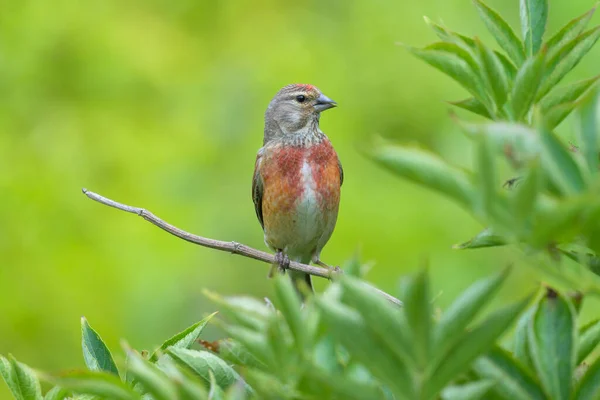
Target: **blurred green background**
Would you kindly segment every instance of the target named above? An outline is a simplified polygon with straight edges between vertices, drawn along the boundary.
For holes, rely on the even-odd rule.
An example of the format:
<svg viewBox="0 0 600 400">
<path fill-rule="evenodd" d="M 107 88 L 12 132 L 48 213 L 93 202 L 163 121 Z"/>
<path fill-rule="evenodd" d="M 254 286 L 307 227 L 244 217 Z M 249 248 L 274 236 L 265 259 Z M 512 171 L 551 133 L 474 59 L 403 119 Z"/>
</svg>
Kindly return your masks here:
<svg viewBox="0 0 600 400">
<path fill-rule="evenodd" d="M 443 309 L 457 293 L 476 279 L 517 260 L 511 280 L 497 301 L 512 299 L 535 286 L 540 278 L 519 263 L 517 253 L 507 249 L 464 252 L 452 250 L 450 245 L 466 240 L 482 228 L 468 214 L 440 196 L 400 180 L 373 164 L 360 153 L 361 146 L 376 134 L 404 143 L 417 142 L 464 166 L 470 162 L 471 148 L 447 116 L 448 106 L 442 101 L 466 98 L 465 92 L 442 74 L 409 55 L 396 42 L 423 45 L 436 39 L 421 18 L 425 15 L 456 30 L 493 43 L 469 0 L 278 1 L 274 0 L 234 1 L 163 0 L 86 2 L 10 0 L 2 3 L 0 22 L 0 354 L 11 353 L 21 361 L 47 371 L 83 366 L 79 343 L 79 318 L 84 314 L 117 354 L 121 337 L 137 348 L 150 348 L 215 309 L 201 294 L 203 287 L 224 294 L 270 295 L 266 264 L 194 246 L 170 236 L 138 218 L 89 201 L 79 192 L 83 186 L 125 203 L 144 207 L 179 227 L 209 237 L 240 242 L 265 249 L 249 192 L 256 151 L 261 146 L 264 110 L 277 89 L 291 82 L 313 83 L 340 105 L 324 114 L 321 125 L 334 144 L 343 163 L 346 177 L 337 229 L 322 255 L 326 263 L 341 264 L 359 250 L 363 261 L 375 263 L 366 278 L 386 291 L 397 293 L 399 279 L 429 260 L 437 304 Z M 591 7 L 591 0 L 550 1 L 549 33 Z M 597 74 L 600 60 L 599 46 L 568 76 L 569 81 Z M 518 0 L 489 0 L 488 4 L 501 12 L 518 32 Z M 567 120 L 561 127 L 567 133 L 573 120 Z M 0 383 L 0 399 L 9 395 Z M 327 283 L 321 280 L 316 285 L 320 291 Z M 208 337 L 220 334 L 213 328 Z"/>
</svg>

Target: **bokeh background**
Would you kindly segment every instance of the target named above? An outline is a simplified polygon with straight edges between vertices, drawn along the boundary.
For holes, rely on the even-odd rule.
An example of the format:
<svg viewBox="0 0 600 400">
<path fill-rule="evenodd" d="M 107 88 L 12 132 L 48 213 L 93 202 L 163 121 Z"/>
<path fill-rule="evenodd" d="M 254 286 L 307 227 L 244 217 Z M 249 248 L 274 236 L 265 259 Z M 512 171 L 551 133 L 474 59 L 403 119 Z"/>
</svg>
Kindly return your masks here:
<svg viewBox="0 0 600 400">
<path fill-rule="evenodd" d="M 137 348 L 151 348 L 216 308 L 201 295 L 204 288 L 225 294 L 270 295 L 266 264 L 192 245 L 168 235 L 136 217 L 96 204 L 80 194 L 82 186 L 129 204 L 145 207 L 177 226 L 208 237 L 238 241 L 264 250 L 261 230 L 255 216 L 250 191 L 255 155 L 262 142 L 263 112 L 277 89 L 291 82 L 313 83 L 340 105 L 322 116 L 322 129 L 330 136 L 344 165 L 346 177 L 337 229 L 322 256 L 326 262 L 339 265 L 360 251 L 362 261 L 374 263 L 366 278 L 386 291 L 397 293 L 399 279 L 429 260 L 437 306 L 443 308 L 472 281 L 517 260 L 510 282 L 496 301 L 513 299 L 536 285 L 540 278 L 519 262 L 515 252 L 506 249 L 464 252 L 450 249 L 482 229 L 465 211 L 438 195 L 398 179 L 369 161 L 359 150 L 376 135 L 404 143 L 416 142 L 462 165 L 470 165 L 471 147 L 448 118 L 447 100 L 459 100 L 467 94 L 453 81 L 408 54 L 397 42 L 423 45 L 436 39 L 421 17 L 425 15 L 454 29 L 494 44 L 469 0 L 389 0 L 221 1 L 175 0 L 77 2 L 69 0 L 9 0 L 1 3 L 0 31 L 0 354 L 11 353 L 31 366 L 52 371 L 81 366 L 79 320 L 84 314 L 118 355 L 121 337 Z M 550 1 L 549 32 L 593 6 L 586 0 Z M 568 81 L 598 74 L 600 45 L 568 77 Z M 488 0 L 518 30 L 518 0 Z M 560 128 L 569 133 L 573 121 L 568 119 Z M 0 398 L 9 398 L 5 386 L 0 383 Z M 220 335 L 213 327 L 207 337 Z"/>
</svg>

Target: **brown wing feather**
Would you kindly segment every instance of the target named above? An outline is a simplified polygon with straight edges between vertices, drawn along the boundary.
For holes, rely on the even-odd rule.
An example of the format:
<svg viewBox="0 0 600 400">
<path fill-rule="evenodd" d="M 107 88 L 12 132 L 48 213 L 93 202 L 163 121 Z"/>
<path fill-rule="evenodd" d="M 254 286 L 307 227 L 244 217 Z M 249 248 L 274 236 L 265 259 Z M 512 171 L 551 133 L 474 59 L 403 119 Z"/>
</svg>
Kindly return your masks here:
<svg viewBox="0 0 600 400">
<path fill-rule="evenodd" d="M 260 150 L 257 156 L 254 172 L 252 184 L 252 196 L 255 207 L 255 211 L 258 219 L 264 230 L 263 214 L 262 209 L 263 188 L 263 184 L 262 179 L 260 173 L 260 169 L 262 158 L 262 153 Z"/>
<path fill-rule="evenodd" d="M 340 188 L 343 184 L 344 178 L 344 174 L 341 162 L 338 157 L 338 165 L 340 176 Z"/>
</svg>

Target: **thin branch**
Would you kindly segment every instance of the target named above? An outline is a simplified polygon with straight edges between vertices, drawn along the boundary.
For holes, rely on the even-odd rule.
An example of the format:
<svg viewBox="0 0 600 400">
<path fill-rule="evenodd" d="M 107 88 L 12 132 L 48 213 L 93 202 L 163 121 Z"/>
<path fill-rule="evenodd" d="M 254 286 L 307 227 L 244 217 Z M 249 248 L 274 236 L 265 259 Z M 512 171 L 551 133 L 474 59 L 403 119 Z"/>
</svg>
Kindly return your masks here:
<svg viewBox="0 0 600 400">
<path fill-rule="evenodd" d="M 271 264 L 276 263 L 274 255 L 233 241 L 228 242 L 202 237 L 185 231 L 172 225 L 161 219 L 149 211 L 144 209 L 123 204 L 83 188 L 82 191 L 89 198 L 100 203 L 120 210 L 138 215 L 147 221 L 154 225 L 179 238 L 198 245 L 243 256 Z M 300 263 L 290 260 L 289 269 L 328 279 L 334 278 L 338 274 L 343 273 L 337 268 L 332 270 Z M 372 286 L 368 285 L 372 289 L 393 303 L 402 306 L 402 302 L 396 298 L 383 291 Z"/>
</svg>

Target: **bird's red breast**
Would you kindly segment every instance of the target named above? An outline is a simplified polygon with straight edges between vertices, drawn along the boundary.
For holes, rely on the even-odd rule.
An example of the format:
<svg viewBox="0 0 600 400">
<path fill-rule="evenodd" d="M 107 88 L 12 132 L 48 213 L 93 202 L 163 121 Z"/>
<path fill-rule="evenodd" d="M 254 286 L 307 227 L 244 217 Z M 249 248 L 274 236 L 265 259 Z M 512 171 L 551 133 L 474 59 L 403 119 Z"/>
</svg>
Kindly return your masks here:
<svg viewBox="0 0 600 400">
<path fill-rule="evenodd" d="M 271 247 L 285 249 L 293 253 L 295 248 L 304 253 L 318 254 L 329 238 L 334 229 L 340 199 L 341 171 L 338 157 L 329 140 L 325 138 L 319 142 L 305 146 L 295 146 L 279 143 L 264 147 L 257 166 L 263 186 L 262 201 L 262 215 L 266 240 Z"/>
</svg>

